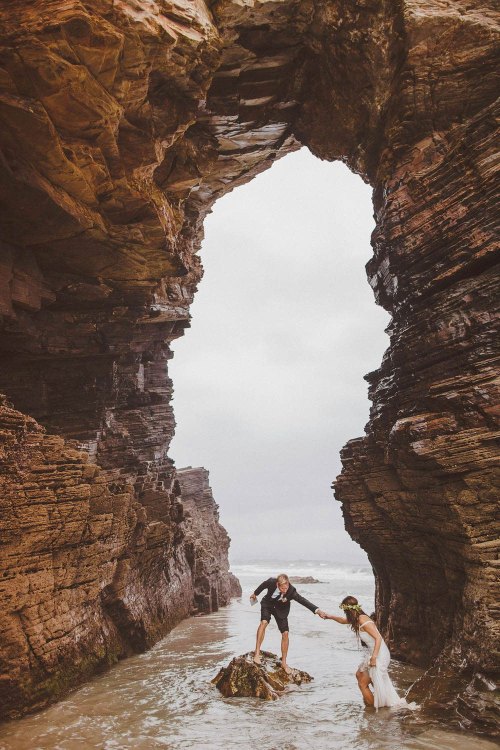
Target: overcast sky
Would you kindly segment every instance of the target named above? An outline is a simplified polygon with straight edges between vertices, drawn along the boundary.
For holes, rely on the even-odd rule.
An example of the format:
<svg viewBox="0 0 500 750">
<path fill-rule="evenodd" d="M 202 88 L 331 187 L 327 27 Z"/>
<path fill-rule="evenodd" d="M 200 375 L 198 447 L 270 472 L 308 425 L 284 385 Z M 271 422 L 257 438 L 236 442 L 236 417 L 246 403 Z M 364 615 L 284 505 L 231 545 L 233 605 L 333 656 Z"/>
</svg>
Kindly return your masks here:
<svg viewBox="0 0 500 750">
<path fill-rule="evenodd" d="M 363 435 L 369 408 L 364 374 L 378 367 L 389 340 L 384 332 L 389 315 L 376 305 L 363 268 L 371 255 L 370 236 L 373 227 L 371 189 L 342 164 L 321 162 L 304 149 L 275 163 L 271 169 L 218 201 L 206 222 L 204 243 L 201 252 L 205 273 L 193 305 L 191 329 L 175 343 L 175 357 L 170 364 L 177 429 L 170 453 L 178 466 L 206 466 L 223 523 L 232 538 L 231 559 L 320 559 L 353 563 L 366 561 L 365 555 L 345 532 L 339 503 L 335 501 L 329 485 L 340 470 L 339 451 L 347 440 Z"/>
</svg>

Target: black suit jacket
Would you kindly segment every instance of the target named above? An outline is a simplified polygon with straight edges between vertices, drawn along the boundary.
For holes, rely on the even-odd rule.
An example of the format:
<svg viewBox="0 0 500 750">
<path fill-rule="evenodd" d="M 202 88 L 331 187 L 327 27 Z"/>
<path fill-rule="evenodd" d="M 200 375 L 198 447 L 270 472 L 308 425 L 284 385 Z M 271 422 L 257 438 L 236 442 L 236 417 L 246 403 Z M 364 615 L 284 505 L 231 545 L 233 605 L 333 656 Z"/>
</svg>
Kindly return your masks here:
<svg viewBox="0 0 500 750">
<path fill-rule="evenodd" d="M 284 596 L 286 601 L 282 602 L 278 599 L 273 599 L 272 595 L 275 591 L 277 587 L 277 578 L 269 578 L 260 584 L 254 592 L 255 596 L 259 594 L 266 588 L 267 592 L 261 602 L 265 602 L 276 608 L 279 613 L 283 616 L 288 616 L 291 601 L 295 601 L 314 613 L 319 608 L 310 602 L 298 593 L 294 586 L 290 583 L 288 590 Z"/>
</svg>

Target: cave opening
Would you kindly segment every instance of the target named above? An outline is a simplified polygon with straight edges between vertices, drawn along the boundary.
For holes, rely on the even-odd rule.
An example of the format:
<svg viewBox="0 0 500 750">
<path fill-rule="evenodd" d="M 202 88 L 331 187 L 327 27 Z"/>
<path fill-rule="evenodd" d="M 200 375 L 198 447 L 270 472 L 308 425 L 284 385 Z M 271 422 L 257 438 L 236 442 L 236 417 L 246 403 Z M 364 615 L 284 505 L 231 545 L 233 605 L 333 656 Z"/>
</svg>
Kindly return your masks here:
<svg viewBox="0 0 500 750">
<path fill-rule="evenodd" d="M 219 200 L 205 223 L 205 238 L 200 255 L 205 271 L 192 308 L 191 330 L 175 343 L 176 355 L 168 367 L 175 385 L 173 404 L 177 425 L 170 453 L 179 468 L 187 464 L 209 468 L 212 487 L 231 538 L 232 559 L 304 559 L 366 564 L 366 555 L 345 532 L 340 505 L 332 500 L 331 481 L 341 470 L 339 451 L 352 435 L 362 434 L 369 412 L 365 374 L 379 366 L 388 341 L 384 330 L 390 315 L 375 303 L 363 266 L 371 257 L 370 236 L 374 226 L 370 187 L 340 162 L 322 162 L 304 148 L 277 161 L 273 167 Z"/>
</svg>

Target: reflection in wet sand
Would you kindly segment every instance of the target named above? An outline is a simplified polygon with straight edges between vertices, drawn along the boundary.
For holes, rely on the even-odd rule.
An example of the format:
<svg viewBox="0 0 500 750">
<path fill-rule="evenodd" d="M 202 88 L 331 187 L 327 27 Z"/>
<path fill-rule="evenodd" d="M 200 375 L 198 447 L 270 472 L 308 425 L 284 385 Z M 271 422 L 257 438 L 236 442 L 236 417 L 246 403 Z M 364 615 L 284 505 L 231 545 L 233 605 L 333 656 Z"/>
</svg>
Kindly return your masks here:
<svg viewBox="0 0 500 750">
<path fill-rule="evenodd" d="M 492 750 L 496 745 L 464 733 L 429 724 L 417 712 L 381 710 L 377 713 L 363 708 L 353 674 L 362 656 L 355 638 L 347 628 L 323 621 L 295 604 L 291 614 L 290 664 L 314 674 L 315 682 L 292 690 L 277 702 L 268 703 L 247 699 L 224 699 L 209 682 L 219 668 L 231 658 L 252 648 L 259 616 L 257 607 L 251 608 L 245 595 L 242 601 L 212 615 L 184 622 L 148 653 L 124 661 L 111 671 L 76 691 L 67 699 L 43 712 L 3 726 L 0 730 L 0 748 L 7 750 L 74 750 L 81 748 L 152 750 L 156 748 L 210 750 L 223 747 L 250 750 L 335 750 L 351 747 L 361 750 L 467 750 Z M 299 587 L 304 596 L 335 613 L 341 597 L 354 592 L 369 608 L 373 600 L 373 580 L 367 575 L 330 574 L 322 567 L 317 576 L 326 583 Z M 420 672 L 395 662 L 390 673 L 402 694 Z M 246 596 L 262 579 L 260 572 L 248 570 L 239 573 Z M 279 632 L 270 626 L 265 648 L 279 653 Z"/>
</svg>

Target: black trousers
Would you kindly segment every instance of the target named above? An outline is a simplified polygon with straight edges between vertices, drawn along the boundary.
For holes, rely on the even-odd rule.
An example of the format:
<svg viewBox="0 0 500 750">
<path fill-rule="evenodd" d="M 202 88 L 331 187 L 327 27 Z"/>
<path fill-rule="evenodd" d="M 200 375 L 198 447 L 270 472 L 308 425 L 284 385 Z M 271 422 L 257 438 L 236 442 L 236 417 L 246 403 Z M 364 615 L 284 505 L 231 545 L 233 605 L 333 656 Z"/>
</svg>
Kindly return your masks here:
<svg viewBox="0 0 500 750">
<path fill-rule="evenodd" d="M 264 600 L 261 603 L 261 620 L 265 620 L 269 623 L 271 619 L 271 616 L 274 616 L 279 630 L 282 633 L 289 631 L 288 618 L 288 614 L 289 610 L 285 609 L 285 612 L 281 613 L 279 609 L 274 605 Z"/>
</svg>

